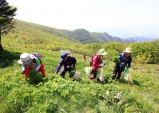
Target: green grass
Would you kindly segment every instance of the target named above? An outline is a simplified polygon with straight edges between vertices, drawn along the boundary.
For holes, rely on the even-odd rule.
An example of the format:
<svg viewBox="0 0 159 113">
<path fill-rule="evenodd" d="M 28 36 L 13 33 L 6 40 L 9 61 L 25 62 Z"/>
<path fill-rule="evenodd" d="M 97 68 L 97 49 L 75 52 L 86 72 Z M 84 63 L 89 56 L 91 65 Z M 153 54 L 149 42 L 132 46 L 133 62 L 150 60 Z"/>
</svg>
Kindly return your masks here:
<svg viewBox="0 0 159 113">
<path fill-rule="evenodd" d="M 60 59 L 60 52 L 50 51 L 52 50 L 36 49 L 32 49 L 23 47 L 22 49 L 17 49 L 16 46 L 4 46 L 4 51 L 0 52 L 0 113 L 25 113 L 23 112 L 32 113 L 159 113 L 159 99 L 158 95 L 159 79 L 158 72 L 159 74 L 158 65 L 146 65 L 138 69 L 134 69 L 130 70 L 134 81 L 134 85 L 130 85 L 129 83 L 120 81 L 111 81 L 111 75 L 114 67 L 114 63 L 105 59 L 109 63 L 104 68 L 105 83 L 96 83 L 96 80 L 90 81 L 88 77 L 91 75 L 86 75 L 84 71 L 84 67 L 89 66 L 89 57 L 86 62 L 82 61 L 82 55 L 78 54 L 70 54 L 77 58 L 77 63 L 76 68 L 80 73 L 82 79 L 80 82 L 72 80 L 67 73 L 65 79 L 61 78 L 59 74 L 54 74 L 54 71 Z M 42 54 L 43 58 L 42 60 L 45 66 L 46 78 L 44 78 L 44 82 L 40 82 L 40 83 L 36 85 L 32 85 L 27 82 L 22 74 L 20 74 L 21 70 L 21 65 L 16 62 L 19 58 L 20 54 L 24 52 L 38 52 Z"/>
</svg>

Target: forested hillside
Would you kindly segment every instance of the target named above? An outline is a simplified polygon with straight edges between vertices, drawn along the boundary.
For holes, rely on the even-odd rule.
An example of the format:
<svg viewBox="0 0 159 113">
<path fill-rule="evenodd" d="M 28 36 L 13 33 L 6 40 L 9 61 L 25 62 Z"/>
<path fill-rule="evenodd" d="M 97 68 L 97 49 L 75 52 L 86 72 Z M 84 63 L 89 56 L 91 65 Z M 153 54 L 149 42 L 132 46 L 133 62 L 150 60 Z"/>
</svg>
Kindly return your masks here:
<svg viewBox="0 0 159 113">
<path fill-rule="evenodd" d="M 63 30 L 49 27 L 32 23 L 28 22 L 20 21 L 21 20 L 16 20 L 15 28 L 13 33 L 16 34 L 23 34 L 23 37 L 20 38 L 19 35 L 14 35 L 14 38 L 19 39 L 25 38 L 27 36 L 33 38 L 30 40 L 33 40 L 35 36 L 38 37 L 39 37 L 39 41 L 34 40 L 34 43 L 46 43 L 49 41 L 50 42 L 52 38 L 56 38 L 56 40 L 61 39 L 65 40 L 65 39 L 69 40 L 73 42 L 84 44 L 93 43 L 105 43 L 114 41 L 128 43 L 135 42 L 135 40 L 132 40 L 122 39 L 118 37 L 113 37 L 107 33 L 106 32 L 102 33 L 94 32 L 90 32 L 86 30 L 82 29 L 78 29 L 71 31 L 67 30 Z M 41 38 L 43 38 L 46 40 L 43 42 L 41 41 Z M 28 40 L 28 41 L 24 43 L 28 43 L 33 42 Z M 48 37 L 47 39 L 45 38 Z"/>
</svg>

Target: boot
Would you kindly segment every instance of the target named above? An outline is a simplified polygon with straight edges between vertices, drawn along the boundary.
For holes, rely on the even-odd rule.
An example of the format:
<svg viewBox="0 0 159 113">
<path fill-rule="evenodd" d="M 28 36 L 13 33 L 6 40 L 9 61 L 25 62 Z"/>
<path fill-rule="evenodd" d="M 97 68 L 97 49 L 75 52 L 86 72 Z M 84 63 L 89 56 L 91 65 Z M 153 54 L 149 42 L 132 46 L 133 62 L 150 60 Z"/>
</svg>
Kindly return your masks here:
<svg viewBox="0 0 159 113">
<path fill-rule="evenodd" d="M 97 78 L 97 82 L 100 82 L 100 80 L 101 79 Z"/>
<path fill-rule="evenodd" d="M 21 74 L 25 74 L 25 71 L 22 71 Z"/>
<path fill-rule="evenodd" d="M 93 79 L 94 79 L 94 76 L 92 75 L 88 78 Z"/>
</svg>

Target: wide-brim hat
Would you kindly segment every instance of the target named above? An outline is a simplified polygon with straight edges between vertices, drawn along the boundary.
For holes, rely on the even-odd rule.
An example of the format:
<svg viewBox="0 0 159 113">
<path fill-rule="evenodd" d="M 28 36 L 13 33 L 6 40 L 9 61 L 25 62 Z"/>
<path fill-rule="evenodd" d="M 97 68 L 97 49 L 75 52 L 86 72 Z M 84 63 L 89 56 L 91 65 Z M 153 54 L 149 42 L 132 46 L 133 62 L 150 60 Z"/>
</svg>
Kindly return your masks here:
<svg viewBox="0 0 159 113">
<path fill-rule="evenodd" d="M 127 47 L 124 52 L 128 53 L 132 53 L 131 48 Z"/>
<path fill-rule="evenodd" d="M 19 65 L 20 64 L 26 65 L 29 64 L 34 60 L 35 56 L 31 54 L 25 53 L 24 53 L 20 55 L 20 59 L 18 61 Z"/>
<path fill-rule="evenodd" d="M 100 49 L 97 54 L 98 55 L 107 55 L 107 53 L 104 49 Z"/>
</svg>

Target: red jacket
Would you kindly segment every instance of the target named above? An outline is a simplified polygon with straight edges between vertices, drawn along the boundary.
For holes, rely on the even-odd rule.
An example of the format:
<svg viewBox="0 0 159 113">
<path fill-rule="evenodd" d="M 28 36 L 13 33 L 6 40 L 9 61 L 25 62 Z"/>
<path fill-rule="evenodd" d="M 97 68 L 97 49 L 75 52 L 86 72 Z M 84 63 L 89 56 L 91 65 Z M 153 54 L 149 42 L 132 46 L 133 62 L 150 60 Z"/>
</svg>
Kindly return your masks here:
<svg viewBox="0 0 159 113">
<path fill-rule="evenodd" d="M 100 65 L 102 62 L 102 58 L 99 56 L 97 55 L 93 57 L 92 69 L 97 70 L 100 66 Z"/>
</svg>

